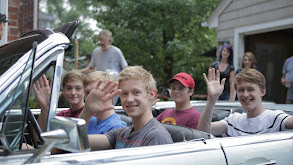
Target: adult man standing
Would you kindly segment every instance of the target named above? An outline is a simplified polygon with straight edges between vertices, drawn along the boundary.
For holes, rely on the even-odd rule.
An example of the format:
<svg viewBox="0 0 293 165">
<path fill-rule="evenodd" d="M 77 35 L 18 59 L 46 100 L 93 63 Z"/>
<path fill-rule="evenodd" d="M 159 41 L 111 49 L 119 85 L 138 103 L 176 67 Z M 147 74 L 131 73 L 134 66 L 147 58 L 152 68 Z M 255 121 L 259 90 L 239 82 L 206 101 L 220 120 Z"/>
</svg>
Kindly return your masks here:
<svg viewBox="0 0 293 165">
<path fill-rule="evenodd" d="M 88 72 L 96 70 L 99 71 L 103 71 L 108 73 L 113 76 L 118 76 L 118 73 L 123 69 L 128 66 L 127 62 L 121 50 L 117 47 L 112 45 L 113 38 L 112 37 L 112 33 L 108 30 L 105 29 L 100 32 L 99 36 L 99 40 L 100 46 L 95 49 L 92 54 L 91 60 L 89 66 L 83 69 L 80 70 L 83 72 Z"/>
<path fill-rule="evenodd" d="M 1 41 L 4 31 L 5 27 L 5 23 L 9 21 L 7 20 L 6 19 L 6 15 L 1 13 L 0 14 L 0 39 Z"/>
<path fill-rule="evenodd" d="M 283 75 L 281 79 L 281 83 L 286 87 L 287 87 L 287 91 L 286 104 L 293 104 L 293 86 L 292 82 L 293 78 L 293 56 L 291 57 L 289 57 L 285 62 L 283 66 L 283 67 L 282 71 Z"/>
</svg>

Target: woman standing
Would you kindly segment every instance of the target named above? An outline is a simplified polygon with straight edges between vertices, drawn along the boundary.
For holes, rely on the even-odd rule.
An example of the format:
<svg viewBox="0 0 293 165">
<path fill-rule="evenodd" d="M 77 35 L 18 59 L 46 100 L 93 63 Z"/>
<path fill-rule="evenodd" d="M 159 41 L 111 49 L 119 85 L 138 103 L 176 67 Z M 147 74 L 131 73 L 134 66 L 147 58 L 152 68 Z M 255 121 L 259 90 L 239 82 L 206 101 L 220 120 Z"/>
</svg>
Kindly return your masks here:
<svg viewBox="0 0 293 165">
<path fill-rule="evenodd" d="M 224 45 L 220 53 L 220 56 L 218 60 L 212 63 L 211 68 L 215 68 L 215 70 L 219 70 L 220 72 L 220 79 L 226 78 L 224 89 L 223 93 L 220 95 L 219 100 L 226 100 L 233 101 L 234 99 L 234 84 L 235 72 L 233 64 L 233 50 L 231 46 L 229 45 Z"/>
<path fill-rule="evenodd" d="M 256 60 L 254 54 L 250 52 L 245 52 L 242 59 L 242 64 L 241 68 L 237 69 L 236 74 L 240 73 L 243 69 L 248 68 L 258 69 L 256 67 Z"/>
</svg>

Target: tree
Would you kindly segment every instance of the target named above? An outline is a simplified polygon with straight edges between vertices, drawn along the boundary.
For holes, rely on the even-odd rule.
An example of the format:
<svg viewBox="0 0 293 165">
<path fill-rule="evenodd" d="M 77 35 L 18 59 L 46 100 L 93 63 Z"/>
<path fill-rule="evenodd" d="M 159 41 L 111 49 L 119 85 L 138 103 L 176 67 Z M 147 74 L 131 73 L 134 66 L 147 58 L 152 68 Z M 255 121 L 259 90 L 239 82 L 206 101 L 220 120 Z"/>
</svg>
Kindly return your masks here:
<svg viewBox="0 0 293 165">
<path fill-rule="evenodd" d="M 190 0 L 147 0 L 143 1 L 127 0 L 100 0 L 99 3 L 104 5 L 102 8 L 98 5 L 92 5 L 98 7 L 93 9 L 95 18 L 99 21 L 101 27 L 106 28 L 113 32 L 114 37 L 114 45 L 117 45 L 121 49 L 130 65 L 142 65 L 146 69 L 151 71 L 160 85 L 167 85 L 167 80 L 177 73 L 185 71 L 191 74 L 197 80 L 202 79 L 202 73 L 206 71 L 210 64 L 215 59 L 206 58 L 201 56 L 203 53 L 216 45 L 216 35 L 215 31 L 201 25 L 215 8 L 219 1 L 207 0 L 208 1 Z M 205 87 L 204 81 L 200 81 L 204 82 L 196 86 Z"/>
<path fill-rule="evenodd" d="M 202 26 L 201 25 L 216 7 L 221 0 L 207 0 L 203 1 L 197 0 L 146 0 L 142 1 L 134 0 L 88 0 L 84 1 L 72 0 L 66 0 L 70 6 L 65 10 L 60 0 L 47 0 L 49 13 L 55 12 L 63 23 L 65 19 L 73 18 L 88 17 L 95 18 L 98 22 L 97 26 L 102 29 L 105 28 L 113 32 L 114 40 L 113 45 L 118 46 L 124 54 L 129 65 L 141 65 L 153 74 L 159 85 L 167 85 L 167 80 L 179 72 L 186 72 L 192 75 L 196 82 L 196 93 L 206 93 L 205 83 L 202 77 L 202 73 L 206 72 L 214 58 L 201 57 L 204 52 L 216 46 L 216 31 Z M 97 37 L 89 37 L 82 32 L 79 40 L 83 40 L 82 49 L 93 43 L 97 42 Z M 64 10 L 69 12 L 64 13 Z"/>
<path fill-rule="evenodd" d="M 74 0 L 40 0 L 41 3 L 45 4 L 46 8 L 45 9 L 49 14 L 53 15 L 56 19 L 51 28 L 53 29 L 68 22 L 73 22 L 71 21 L 79 20 L 80 21 L 79 25 L 77 29 L 71 38 L 71 43 L 73 44 L 75 39 L 78 41 L 79 45 L 79 56 L 85 56 L 88 52 L 92 52 L 94 48 L 98 45 L 97 40 L 98 42 L 98 38 L 97 35 L 94 30 L 90 28 L 90 24 L 89 21 L 84 21 L 86 20 L 90 20 L 88 19 L 93 18 L 92 11 L 88 8 L 90 8 L 90 4 L 87 3 L 87 1 Z M 64 65 L 65 69 L 69 70 L 73 69 L 75 66 L 72 62 L 68 64 L 64 63 Z M 73 51 L 65 54 L 65 56 L 70 58 L 73 59 L 74 57 Z M 82 64 L 85 65 L 87 64 Z"/>
</svg>

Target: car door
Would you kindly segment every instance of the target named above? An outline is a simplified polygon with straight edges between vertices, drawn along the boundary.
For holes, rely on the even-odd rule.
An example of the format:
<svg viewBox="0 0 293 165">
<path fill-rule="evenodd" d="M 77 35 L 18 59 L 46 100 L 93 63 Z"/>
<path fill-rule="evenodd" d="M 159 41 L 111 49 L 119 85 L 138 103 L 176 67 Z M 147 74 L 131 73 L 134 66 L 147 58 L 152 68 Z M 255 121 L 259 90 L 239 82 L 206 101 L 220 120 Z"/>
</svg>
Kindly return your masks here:
<svg viewBox="0 0 293 165">
<path fill-rule="evenodd" d="M 280 132 L 264 134 L 258 135 L 246 136 L 231 138 L 223 138 L 222 143 L 223 149 L 227 158 L 228 165 L 253 165 L 258 164 L 265 165 L 274 164 L 291 165 L 293 161 L 293 131 L 283 131 L 285 132 Z"/>
</svg>

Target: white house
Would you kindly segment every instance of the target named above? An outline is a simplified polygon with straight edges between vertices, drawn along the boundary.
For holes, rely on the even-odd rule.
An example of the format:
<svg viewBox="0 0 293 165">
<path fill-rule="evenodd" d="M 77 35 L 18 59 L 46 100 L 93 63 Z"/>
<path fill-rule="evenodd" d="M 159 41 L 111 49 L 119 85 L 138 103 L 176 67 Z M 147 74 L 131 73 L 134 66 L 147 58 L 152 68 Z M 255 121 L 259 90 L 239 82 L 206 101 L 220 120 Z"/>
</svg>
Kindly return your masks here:
<svg viewBox="0 0 293 165">
<path fill-rule="evenodd" d="M 282 74 L 282 67 L 285 60 L 289 57 L 293 55 L 293 0 L 222 0 L 222 1 L 215 10 L 209 17 L 207 21 L 208 28 L 217 28 L 218 54 L 224 42 L 228 42 L 233 46 L 234 52 L 234 63 L 235 69 L 241 67 L 241 59 L 245 51 L 249 51 L 255 54 L 257 61 L 257 66 L 265 76 L 267 80 L 267 95 L 262 99 L 280 103 L 284 103 L 286 90 L 281 84 L 280 81 Z"/>
</svg>

